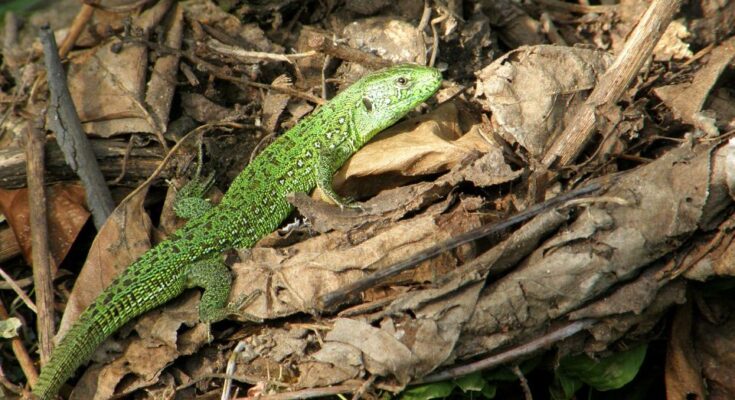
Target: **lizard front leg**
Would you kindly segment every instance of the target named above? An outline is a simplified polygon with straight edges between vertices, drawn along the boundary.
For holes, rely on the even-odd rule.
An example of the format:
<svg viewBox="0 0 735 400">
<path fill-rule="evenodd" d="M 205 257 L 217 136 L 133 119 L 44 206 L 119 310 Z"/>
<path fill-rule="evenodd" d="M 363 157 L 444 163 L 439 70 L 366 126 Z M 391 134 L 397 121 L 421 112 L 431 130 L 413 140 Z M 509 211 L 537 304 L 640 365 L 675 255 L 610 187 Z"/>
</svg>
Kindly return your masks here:
<svg viewBox="0 0 735 400">
<path fill-rule="evenodd" d="M 353 200 L 344 198 L 335 192 L 332 185 L 333 175 L 345 159 L 349 158 L 352 152 L 344 143 L 328 152 L 323 151 L 318 154 L 316 158 L 316 180 L 317 186 L 326 197 L 342 209 L 347 208 L 362 209 L 362 206 L 353 202 Z"/>
<path fill-rule="evenodd" d="M 205 195 L 213 185 L 214 181 L 214 173 L 211 173 L 205 177 L 202 177 L 203 159 L 203 150 L 201 141 L 199 141 L 198 157 L 195 173 L 191 180 L 177 191 L 173 206 L 173 210 L 179 218 L 190 220 L 202 215 L 208 211 L 213 207 L 209 200 L 205 198 Z"/>
</svg>

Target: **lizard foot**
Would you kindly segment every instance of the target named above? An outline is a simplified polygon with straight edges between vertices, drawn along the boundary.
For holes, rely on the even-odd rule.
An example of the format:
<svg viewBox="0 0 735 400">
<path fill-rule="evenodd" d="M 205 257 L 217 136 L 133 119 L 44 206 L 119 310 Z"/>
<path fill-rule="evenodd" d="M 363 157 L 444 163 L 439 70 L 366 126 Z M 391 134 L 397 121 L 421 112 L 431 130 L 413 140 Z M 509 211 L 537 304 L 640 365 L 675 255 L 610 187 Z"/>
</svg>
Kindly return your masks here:
<svg viewBox="0 0 735 400">
<path fill-rule="evenodd" d="M 263 319 L 249 313 L 240 310 L 253 303 L 254 300 L 262 294 L 262 290 L 258 289 L 248 294 L 239 295 L 238 299 L 228 305 L 227 308 L 229 314 L 233 315 L 245 320 L 256 323 L 262 323 Z"/>
</svg>

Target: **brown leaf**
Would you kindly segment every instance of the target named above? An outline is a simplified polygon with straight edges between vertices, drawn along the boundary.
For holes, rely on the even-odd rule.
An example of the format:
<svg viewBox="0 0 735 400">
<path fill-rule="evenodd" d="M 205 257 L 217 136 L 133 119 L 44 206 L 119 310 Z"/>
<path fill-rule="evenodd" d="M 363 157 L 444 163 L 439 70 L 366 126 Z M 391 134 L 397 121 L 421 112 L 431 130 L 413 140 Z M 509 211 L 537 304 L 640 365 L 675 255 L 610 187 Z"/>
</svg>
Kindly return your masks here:
<svg viewBox="0 0 735 400">
<path fill-rule="evenodd" d="M 273 91 L 268 91 L 262 104 L 263 122 L 263 126 L 266 132 L 276 132 L 279 118 L 280 118 L 289 101 L 290 97 L 289 95 Z M 279 75 L 272 83 L 273 86 L 290 88 L 292 85 L 289 78 L 285 75 Z"/>
<path fill-rule="evenodd" d="M 478 98 L 484 109 L 492 112 L 492 121 L 498 133 L 507 141 L 513 143 L 517 142 L 533 155 L 537 157 L 543 154 L 547 144 L 556 137 L 576 114 L 576 110 L 583 104 L 589 91 L 596 85 L 598 77 L 605 71 L 612 62 L 612 56 L 605 52 L 585 49 L 545 45 L 538 45 L 529 47 L 522 47 L 504 55 L 477 73 L 478 79 L 476 87 Z"/>
<path fill-rule="evenodd" d="M 143 207 L 143 202 L 147 191 L 147 187 L 136 193 L 115 209 L 100 230 L 93 243 L 85 263 L 76 281 L 68 302 L 56 338 L 62 337 L 81 313 L 109 284 L 118 275 L 143 253 L 151 247 L 150 237 L 151 227 L 151 222 Z"/>
<path fill-rule="evenodd" d="M 639 275 L 654 261 L 678 248 L 693 233 L 717 219 L 718 212 L 732 205 L 724 175 L 725 161 L 732 150 L 731 146 L 691 148 L 685 145 L 670 151 L 653 162 L 621 176 L 606 189 L 605 196 L 622 200 L 607 204 L 601 203 L 586 208 L 566 230 L 552 237 L 542 244 L 515 269 L 485 288 L 472 319 L 465 330 L 462 356 L 473 355 L 502 346 L 530 329 L 538 329 L 556 318 L 567 318 L 570 312 L 595 299 L 603 303 L 602 295 Z M 638 296 L 646 290 L 654 290 L 671 277 L 645 274 L 614 297 L 610 305 L 598 309 L 635 315 L 651 299 L 624 300 L 625 295 Z M 676 281 L 667 285 L 667 306 L 678 301 L 684 289 L 675 287 Z"/>
<path fill-rule="evenodd" d="M 121 43 L 117 40 L 109 40 L 103 45 L 96 46 L 90 49 L 71 53 L 69 58 L 68 81 L 69 90 L 85 131 L 103 137 L 110 137 L 116 134 L 134 132 L 156 133 L 159 138 L 166 129 L 169 110 L 173 96 L 178 61 L 178 57 L 167 55 L 161 56 L 154 66 L 150 81 L 146 81 L 148 74 L 148 48 L 145 44 L 132 42 Z M 154 27 L 166 30 L 166 37 L 161 39 L 166 46 L 176 48 L 180 47 L 182 27 L 181 21 L 182 15 L 178 6 L 172 19 L 174 23 L 167 25 L 160 23 L 173 3 L 169 2 L 154 2 L 152 6 L 131 16 L 131 25 L 142 31 L 139 36 L 146 39 Z"/>
<path fill-rule="evenodd" d="M 351 283 L 376 269 L 397 261 L 459 233 L 479 225 L 480 216 L 472 213 L 471 201 L 445 215 L 446 204 L 441 203 L 410 219 L 369 229 L 352 231 L 348 236 L 341 232 L 331 232 L 306 240 L 284 249 L 254 247 L 250 252 L 250 256 L 232 267 L 234 274 L 233 293 L 249 293 L 257 289 L 263 292 L 245 311 L 262 318 L 271 318 L 313 309 L 318 297 Z M 415 270 L 399 278 L 403 281 L 414 278 Z"/>
<path fill-rule="evenodd" d="M 707 125 L 700 114 L 710 92 L 735 56 L 735 37 L 732 37 L 711 51 L 708 62 L 696 72 L 691 82 L 658 87 L 653 92 L 670 107 L 677 118 L 681 118 L 685 122 L 691 124 L 712 136 L 719 135 L 716 127 Z"/>
<path fill-rule="evenodd" d="M 62 262 L 90 215 L 84 206 L 85 202 L 85 196 L 83 188 L 78 185 L 61 184 L 52 186 L 47 189 L 47 206 L 50 250 L 55 268 Z M 22 250 L 26 262 L 31 265 L 31 246 L 28 201 L 28 189 L 6 190 L 0 189 L 0 210 L 6 217 Z"/>
<path fill-rule="evenodd" d="M 701 361 L 703 378 L 707 383 L 708 397 L 703 397 L 714 400 L 723 400 L 735 398 L 735 383 L 732 378 L 735 374 L 735 320 L 732 316 L 733 302 L 728 298 L 705 298 L 700 302 L 699 313 L 700 317 L 694 320 L 691 326 L 693 331 L 694 353 Z M 706 318 L 702 316 L 704 306 L 710 310 L 706 313 L 717 313 L 717 318 Z"/>
<path fill-rule="evenodd" d="M 336 174 L 332 183 L 343 194 L 357 198 L 373 195 L 379 191 L 399 186 L 416 177 L 446 172 L 473 154 L 488 152 L 494 145 L 482 137 L 476 129 L 463 136 L 460 127 L 457 106 L 449 101 L 426 115 L 400 123 L 381 133 L 350 158 Z M 314 196 L 320 196 L 316 190 Z"/>
<path fill-rule="evenodd" d="M 130 43 L 122 47 L 120 53 L 113 49 L 117 44 L 113 40 L 105 45 L 74 53 L 70 60 L 68 73 L 69 89 L 85 131 L 104 137 L 109 137 L 116 134 L 131 132 L 153 132 L 157 130 L 142 103 L 144 96 L 148 52 L 145 46 Z"/>
<path fill-rule="evenodd" d="M 666 358 L 665 375 L 667 399 L 686 399 L 691 398 L 704 399 L 708 398 L 702 378 L 702 369 L 701 360 L 697 358 L 692 338 L 692 303 L 688 302 L 678 308 L 674 317 L 668 342 Z"/>
<path fill-rule="evenodd" d="M 346 344 L 358 349 L 363 356 L 364 366 L 369 372 L 381 376 L 396 376 L 401 383 L 407 383 L 416 365 L 419 361 L 413 352 L 395 336 L 386 330 L 374 327 L 364 321 L 341 318 L 336 320 L 333 329 L 325 336 L 326 341 Z"/>
</svg>

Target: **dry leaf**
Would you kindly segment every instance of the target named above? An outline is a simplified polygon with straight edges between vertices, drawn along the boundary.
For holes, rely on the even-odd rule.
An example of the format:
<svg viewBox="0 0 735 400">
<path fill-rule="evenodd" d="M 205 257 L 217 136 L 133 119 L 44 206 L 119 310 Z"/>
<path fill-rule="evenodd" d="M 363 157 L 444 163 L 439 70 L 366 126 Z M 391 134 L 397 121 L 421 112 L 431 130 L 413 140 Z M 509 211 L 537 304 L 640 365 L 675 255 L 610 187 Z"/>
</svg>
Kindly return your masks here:
<svg viewBox="0 0 735 400">
<path fill-rule="evenodd" d="M 340 193 L 356 198 L 361 198 L 375 194 L 381 190 L 399 186 L 417 177 L 446 172 L 474 154 L 489 152 L 495 143 L 488 142 L 476 129 L 465 135 L 461 133 L 457 108 L 454 103 L 448 102 L 427 114 L 396 125 L 381 133 L 350 158 L 334 176 L 333 183 Z M 320 197 L 319 192 L 315 191 L 314 197 Z"/>
<path fill-rule="evenodd" d="M 445 207 L 437 207 L 411 219 L 397 222 L 375 230 L 369 230 L 360 237 L 353 233 L 350 238 L 339 232 L 332 232 L 306 240 L 284 249 L 254 247 L 250 252 L 250 257 L 232 267 L 235 274 L 232 293 L 250 293 L 257 288 L 263 292 L 245 311 L 262 318 L 272 318 L 313 309 L 317 298 L 352 282 L 381 267 L 397 261 L 479 224 L 479 216 L 470 214 L 472 208 L 456 209 L 448 215 L 441 215 Z"/>
<path fill-rule="evenodd" d="M 396 63 L 411 63 L 426 65 L 427 60 L 423 34 L 411 23 L 390 17 L 380 17 L 360 19 L 346 25 L 342 31 L 341 37 L 346 38 L 349 46 L 374 54 Z M 349 63 L 341 66 L 338 70 L 349 82 L 356 81 L 368 71 L 358 63 Z"/>
<path fill-rule="evenodd" d="M 692 303 L 688 303 L 677 308 L 673 321 L 667 348 L 665 372 L 667 399 L 680 399 L 693 398 L 704 399 L 708 398 L 704 382 L 702 378 L 702 369 L 701 360 L 697 358 L 692 337 Z"/>
<path fill-rule="evenodd" d="M 730 311 L 734 305 L 730 298 L 709 298 L 705 297 L 699 303 L 698 318 L 694 319 L 691 325 L 694 348 L 693 354 L 700 360 L 702 367 L 702 379 L 706 382 L 707 398 L 714 400 L 723 400 L 735 398 L 735 383 L 732 378 L 735 373 L 735 322 Z M 715 314 L 714 318 L 707 318 L 706 314 Z"/>
<path fill-rule="evenodd" d="M 279 118 L 283 112 L 287 105 L 291 96 L 274 91 L 268 91 L 265 96 L 262 106 L 263 120 L 263 126 L 266 132 L 275 132 L 277 128 Z M 280 87 L 292 87 L 290 79 L 285 75 L 279 75 L 272 83 L 273 86 Z"/>
<path fill-rule="evenodd" d="M 61 184 L 48 187 L 46 193 L 50 252 L 56 268 L 64 259 L 90 215 L 85 206 L 85 198 L 84 189 L 78 185 Z M 28 202 L 28 189 L 6 190 L 0 189 L 0 208 L 14 232 L 27 263 L 31 265 L 31 245 Z"/>
<path fill-rule="evenodd" d="M 714 125 L 704 126 L 699 116 L 710 92 L 735 56 L 735 36 L 721 44 L 711 51 L 709 59 L 705 66 L 696 72 L 691 83 L 684 83 L 654 88 L 654 93 L 669 106 L 676 117 L 701 129 L 706 133 L 712 136 L 716 136 L 720 133 Z"/>
<path fill-rule="evenodd" d="M 66 306 L 64 314 L 57 335 L 57 340 L 64 335 L 81 313 L 110 283 L 117 276 L 141 255 L 151 247 L 150 238 L 151 222 L 143 207 L 143 202 L 148 188 L 144 188 L 133 195 L 115 209 L 97 234 L 84 265 L 78 276 Z"/>
<path fill-rule="evenodd" d="M 150 81 L 146 83 L 148 63 L 148 49 L 146 45 L 129 42 L 122 44 L 115 38 L 102 45 L 90 49 L 73 52 L 69 55 L 68 86 L 83 127 L 86 132 L 103 137 L 110 137 L 120 133 L 138 132 L 162 134 L 166 129 L 168 114 L 176 81 L 170 77 L 176 75 L 178 62 L 177 57 L 167 56 L 161 57 L 154 67 L 155 72 Z M 144 31 L 158 25 L 170 4 L 160 2 L 133 17 L 132 24 Z M 170 35 L 165 39 L 165 44 L 175 48 L 180 45 L 181 35 L 180 12 L 177 6 L 175 15 L 180 21 L 167 27 Z M 147 88 L 147 83 L 152 84 Z"/>
<path fill-rule="evenodd" d="M 576 48 L 545 45 L 529 47 L 522 47 L 504 55 L 477 73 L 476 95 L 485 110 L 492 112 L 492 122 L 497 132 L 507 141 L 513 143 L 517 142 L 535 157 L 542 155 L 548 143 L 563 130 L 566 124 L 576 115 L 576 111 L 596 84 L 599 77 L 609 66 L 614 58 L 606 52 Z"/>
<path fill-rule="evenodd" d="M 566 315 L 592 299 L 598 299 L 613 287 L 638 275 L 644 267 L 675 249 L 695 231 L 717 219 L 720 212 L 731 204 L 724 176 L 727 154 L 733 150 L 729 147 L 692 149 L 683 146 L 667 153 L 653 162 L 621 176 L 604 195 L 624 199 L 628 203 L 603 203 L 588 207 L 566 231 L 547 240 L 514 270 L 485 288 L 472 319 L 463 335 L 462 351 L 458 356 L 467 357 L 502 346 L 530 329 L 538 329 L 552 320 Z M 612 312 L 640 312 L 641 305 L 634 302 L 617 300 L 611 303 Z M 659 281 L 652 284 L 644 279 L 638 283 L 640 287 L 630 286 L 632 296 L 639 296 L 642 291 L 660 286 Z M 683 293 L 683 289 L 666 284 L 668 301 L 676 302 Z M 671 278 L 668 273 L 648 277 L 665 282 Z M 626 297 L 622 291 L 618 298 Z"/>
</svg>

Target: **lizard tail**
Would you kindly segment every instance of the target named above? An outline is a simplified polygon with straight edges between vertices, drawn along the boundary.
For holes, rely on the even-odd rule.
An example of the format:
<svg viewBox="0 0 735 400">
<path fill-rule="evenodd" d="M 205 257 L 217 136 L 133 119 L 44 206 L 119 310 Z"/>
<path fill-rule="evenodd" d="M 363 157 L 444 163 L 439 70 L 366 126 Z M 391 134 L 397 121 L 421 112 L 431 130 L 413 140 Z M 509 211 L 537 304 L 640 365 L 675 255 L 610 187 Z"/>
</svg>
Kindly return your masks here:
<svg viewBox="0 0 735 400">
<path fill-rule="evenodd" d="M 66 380 L 70 378 L 78 367 L 89 359 L 96 348 L 105 338 L 98 334 L 99 325 L 93 321 L 84 321 L 85 311 L 80 318 L 79 322 L 75 323 L 68 333 L 63 338 L 50 360 L 43 368 L 36 384 L 33 388 L 33 394 L 41 400 L 52 400 Z"/>
<path fill-rule="evenodd" d="M 33 388 L 33 394 L 41 400 L 52 400 L 62 386 L 74 373 L 78 367 L 87 362 L 101 343 L 131 319 L 166 302 L 183 291 L 183 285 L 177 278 L 164 282 L 158 281 L 156 285 L 151 285 L 144 275 L 135 268 L 146 263 L 146 254 L 132 265 L 95 299 L 93 303 L 85 310 L 56 347 L 48 363 L 43 367 L 37 383 Z"/>
</svg>

